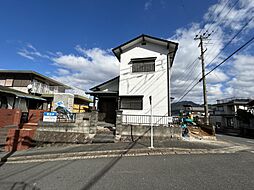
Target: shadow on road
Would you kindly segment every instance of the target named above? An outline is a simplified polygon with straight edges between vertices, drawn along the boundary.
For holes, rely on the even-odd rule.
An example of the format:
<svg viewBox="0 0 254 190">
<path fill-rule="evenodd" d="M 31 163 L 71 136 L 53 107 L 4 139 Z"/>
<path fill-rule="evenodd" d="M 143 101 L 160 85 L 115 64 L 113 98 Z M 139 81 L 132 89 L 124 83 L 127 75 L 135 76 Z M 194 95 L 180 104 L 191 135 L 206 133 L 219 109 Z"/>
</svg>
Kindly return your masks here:
<svg viewBox="0 0 254 190">
<path fill-rule="evenodd" d="M 138 142 L 150 129 L 149 129 L 141 136 L 134 140 L 132 137 L 133 142 L 131 142 L 123 153 L 119 154 L 119 156 L 115 158 L 114 158 L 98 172 L 92 177 L 89 181 L 81 190 L 88 190 L 94 185 L 109 171 L 117 164 L 119 160 L 133 148 Z"/>
<path fill-rule="evenodd" d="M 17 148 L 20 134 L 20 130 L 15 130 L 15 133 L 12 145 L 12 149 L 11 152 L 7 153 L 6 155 L 2 157 L 0 163 L 0 167 L 4 165 L 7 161 L 7 159 L 17 151 Z"/>
</svg>

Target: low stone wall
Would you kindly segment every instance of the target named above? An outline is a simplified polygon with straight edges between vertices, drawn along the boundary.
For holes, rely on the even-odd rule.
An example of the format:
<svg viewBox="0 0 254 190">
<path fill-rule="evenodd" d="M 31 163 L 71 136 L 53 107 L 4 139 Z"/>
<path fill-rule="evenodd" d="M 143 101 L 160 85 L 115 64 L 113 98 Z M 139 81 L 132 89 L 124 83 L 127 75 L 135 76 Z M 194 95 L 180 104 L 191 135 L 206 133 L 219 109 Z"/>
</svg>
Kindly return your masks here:
<svg viewBox="0 0 254 190">
<path fill-rule="evenodd" d="M 150 126 L 142 125 L 120 125 L 122 126 L 117 126 L 116 130 L 116 134 L 120 136 L 122 140 L 130 139 L 134 140 L 138 138 L 149 137 L 150 137 L 151 132 L 150 131 L 151 127 Z M 155 139 L 162 139 L 177 138 L 181 138 L 181 134 L 182 132 L 180 127 L 171 127 L 159 126 L 155 126 L 157 127 L 153 127 L 153 134 Z"/>
<path fill-rule="evenodd" d="M 45 143 L 85 143 L 89 142 L 92 137 L 92 136 L 87 133 L 70 132 L 46 131 L 39 131 L 37 130 L 34 138 L 38 145 Z"/>
<path fill-rule="evenodd" d="M 95 136 L 96 132 L 98 113 L 95 111 L 87 113 L 79 113 L 76 115 L 76 119 L 75 123 L 56 122 L 56 123 L 39 122 L 34 139 L 38 142 L 53 143 L 87 143 L 92 138 Z"/>
</svg>

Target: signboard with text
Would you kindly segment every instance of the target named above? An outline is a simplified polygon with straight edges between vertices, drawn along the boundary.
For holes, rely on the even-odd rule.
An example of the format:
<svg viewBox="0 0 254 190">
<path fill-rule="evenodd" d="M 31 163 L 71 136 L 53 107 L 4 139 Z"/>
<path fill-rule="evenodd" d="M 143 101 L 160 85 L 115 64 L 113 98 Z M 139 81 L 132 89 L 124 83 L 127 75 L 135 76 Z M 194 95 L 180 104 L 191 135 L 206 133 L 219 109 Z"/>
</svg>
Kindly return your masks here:
<svg viewBox="0 0 254 190">
<path fill-rule="evenodd" d="M 43 122 L 56 122 L 57 120 L 57 112 L 44 112 L 43 115 Z"/>
</svg>

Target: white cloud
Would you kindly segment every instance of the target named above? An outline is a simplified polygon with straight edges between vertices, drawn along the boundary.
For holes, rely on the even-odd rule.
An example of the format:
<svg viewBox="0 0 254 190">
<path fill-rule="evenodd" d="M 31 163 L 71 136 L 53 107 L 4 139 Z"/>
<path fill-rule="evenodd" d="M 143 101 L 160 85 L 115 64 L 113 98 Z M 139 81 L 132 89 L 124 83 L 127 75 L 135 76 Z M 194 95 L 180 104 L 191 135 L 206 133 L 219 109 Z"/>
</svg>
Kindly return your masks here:
<svg viewBox="0 0 254 190">
<path fill-rule="evenodd" d="M 200 25 L 194 23 L 188 28 L 181 28 L 177 30 L 175 35 L 171 39 L 179 42 L 179 46 L 177 54 L 173 65 L 172 72 L 171 84 L 172 88 L 172 96 L 175 97 L 175 102 L 179 100 L 201 77 L 201 64 L 199 59 L 200 53 L 200 48 L 198 48 L 199 42 L 194 40 L 195 34 L 198 34 L 200 30 Z M 217 30 L 220 31 L 213 35 L 216 39 L 220 39 L 214 45 L 213 49 L 209 49 L 209 47 L 205 45 L 205 48 L 207 48 L 206 57 L 206 63 L 209 63 L 218 53 L 223 47 L 222 38 L 223 34 L 222 34 L 221 30 Z M 201 96 L 202 88 L 201 83 L 191 91 L 184 99 L 192 100 L 198 103 L 202 103 L 203 100 Z M 228 79 L 228 76 L 222 71 L 216 71 L 216 76 L 213 75 L 209 76 L 209 80 L 211 83 L 222 82 Z M 215 61 L 216 64 L 222 57 L 218 57 Z"/>
<path fill-rule="evenodd" d="M 62 54 L 52 59 L 56 66 L 62 69 L 60 72 L 68 70 L 70 72 L 62 77 L 62 73 L 58 73 L 58 75 L 55 75 L 54 78 L 71 85 L 80 87 L 81 88 L 89 89 L 93 85 L 97 84 L 114 77 L 119 75 L 119 63 L 117 59 L 108 50 L 104 50 L 97 48 L 89 49 L 85 49 L 80 46 L 76 46 L 76 50 L 82 55 L 73 55 L 75 54 L 64 55 Z"/>
<path fill-rule="evenodd" d="M 149 0 L 145 2 L 144 8 L 145 10 L 149 10 L 149 9 L 152 5 L 152 0 Z"/>
<path fill-rule="evenodd" d="M 116 58 L 112 55 L 111 51 L 98 48 L 85 49 L 79 45 L 75 46 L 76 53 L 48 52 L 46 54 L 40 53 L 32 44 L 27 44 L 25 48 L 21 49 L 17 54 L 32 60 L 36 58 L 45 58 L 51 60 L 57 68 L 57 74 L 53 75 L 54 78 L 66 84 L 88 90 L 92 86 L 119 75 L 119 64 Z M 210 44 L 204 44 L 206 50 L 205 55 L 206 71 L 208 71 L 228 56 L 225 52 L 219 54 L 221 50 L 228 41 L 253 15 L 254 0 L 239 0 L 235 7 L 231 8 L 234 3 L 230 1 L 226 5 L 227 0 L 221 0 L 216 4 L 211 6 L 203 17 L 205 25 L 202 33 L 209 29 L 209 33 L 214 30 L 212 34 Z M 250 53 L 253 49 L 249 48 L 249 51 L 242 52 L 235 56 L 221 67 L 213 71 L 207 78 L 208 103 L 214 103 L 217 99 L 239 96 L 253 97 L 254 92 L 254 88 L 252 84 L 254 80 L 252 72 L 254 64 L 254 55 Z M 175 103 L 194 84 L 201 78 L 201 65 L 199 59 L 193 63 L 200 55 L 199 41 L 194 40 L 195 35 L 201 31 L 203 25 L 196 23 L 192 23 L 188 27 L 176 29 L 175 34 L 168 40 L 179 41 L 179 47 L 172 70 L 171 86 L 172 96 L 175 97 Z M 199 83 L 184 99 L 193 101 L 199 103 L 203 103 L 202 90 L 202 83 Z M 249 33 L 253 33 L 254 22 L 250 22 L 247 28 L 232 44 L 238 47 L 244 42 L 243 38 Z M 144 10 L 149 10 L 154 2 L 151 0 L 147 0 L 144 6 Z M 212 59 L 218 54 L 220 55 L 214 60 Z M 213 60 L 212 64 L 208 65 Z"/>
<path fill-rule="evenodd" d="M 213 22 L 215 26 L 226 27 L 228 27 L 233 30 L 237 30 L 246 23 L 249 19 L 253 17 L 254 0 L 243 0 L 235 1 L 221 0 L 216 4 L 214 5 L 209 8 L 207 13 L 204 16 L 205 21 L 209 22 Z"/>
<path fill-rule="evenodd" d="M 203 34 L 208 28 L 210 33 L 214 29 L 214 31 L 208 42 L 213 44 L 205 44 L 205 49 L 208 49 L 205 53 L 206 73 L 230 54 L 224 52 L 220 53 L 223 48 L 230 38 L 234 36 L 244 24 L 246 24 L 253 15 L 254 1 L 250 0 L 241 0 L 232 8 L 233 3 L 231 2 L 227 4 L 228 0 L 222 0 L 210 7 L 204 17 L 204 22 L 206 23 L 202 32 Z M 209 103 L 214 103 L 216 99 L 226 98 L 234 96 L 242 96 L 249 97 L 254 95 L 254 89 L 249 82 L 254 80 L 251 74 L 251 68 L 253 68 L 253 56 L 250 56 L 251 48 L 249 48 L 250 51 L 241 52 L 221 67 L 213 71 L 207 78 L 207 83 L 208 99 Z M 192 63 L 200 54 L 200 48 L 198 48 L 198 42 L 193 40 L 196 34 L 199 34 L 202 26 L 196 23 L 192 23 L 189 27 L 177 29 L 175 34 L 171 39 L 179 42 L 179 47 L 172 70 L 172 76 L 171 80 L 172 90 L 172 96 L 175 97 L 175 102 L 177 102 L 182 95 L 200 79 L 201 67 L 200 60 L 198 60 L 194 63 Z M 253 32 L 254 25 L 252 21 L 245 30 L 231 44 L 231 52 L 245 42 L 244 37 L 248 34 Z M 201 103 L 203 102 L 202 93 L 202 84 L 200 83 L 183 99 L 188 100 L 192 100 Z M 218 55 L 218 57 L 214 60 L 212 59 Z M 212 61 L 213 61 L 210 65 L 206 65 Z"/>
<path fill-rule="evenodd" d="M 230 75 L 232 75 L 232 79 L 228 81 L 226 85 L 228 86 L 229 90 L 229 92 L 228 92 L 231 96 L 235 96 L 250 97 L 254 98 L 254 88 L 253 84 L 254 78 L 253 70 L 254 66 L 254 55 L 236 55 L 234 58 L 233 65 L 230 69 Z"/>
<path fill-rule="evenodd" d="M 37 50 L 32 44 L 28 43 L 27 46 L 29 48 L 33 50 L 33 51 L 37 51 Z"/>
<path fill-rule="evenodd" d="M 229 80 L 230 78 L 223 70 L 219 69 L 215 70 L 211 73 L 211 74 L 207 76 L 207 82 L 212 84 L 217 83 L 223 82 Z"/>
<path fill-rule="evenodd" d="M 18 52 L 16 53 L 19 54 L 21 56 L 31 60 L 34 60 L 34 57 L 31 56 L 27 53 L 23 51 Z"/>
<path fill-rule="evenodd" d="M 53 78 L 71 86 L 78 87 L 84 89 L 88 89 L 94 85 L 119 75 L 119 62 L 111 52 L 111 50 L 105 50 L 98 48 L 86 49 L 78 45 L 73 49 L 77 51 L 77 54 L 65 54 L 59 51 L 55 52 L 48 51 L 44 53 L 39 52 L 32 44 L 28 43 L 24 47 L 17 52 L 17 54 L 33 61 L 39 58 L 47 59 L 47 60 L 51 61 L 56 68 L 56 71 L 50 74 Z"/>
<path fill-rule="evenodd" d="M 38 51 L 37 50 L 32 44 L 28 43 L 27 42 L 26 46 L 19 50 L 17 53 L 18 54 L 21 56 L 31 60 L 34 60 L 36 58 L 45 58 L 49 59 L 50 57 L 48 55 L 44 54 L 42 54 Z"/>
<path fill-rule="evenodd" d="M 57 68 L 57 74 L 60 75 L 66 75 L 70 74 L 70 71 L 66 69 L 59 68 L 58 70 Z"/>
</svg>

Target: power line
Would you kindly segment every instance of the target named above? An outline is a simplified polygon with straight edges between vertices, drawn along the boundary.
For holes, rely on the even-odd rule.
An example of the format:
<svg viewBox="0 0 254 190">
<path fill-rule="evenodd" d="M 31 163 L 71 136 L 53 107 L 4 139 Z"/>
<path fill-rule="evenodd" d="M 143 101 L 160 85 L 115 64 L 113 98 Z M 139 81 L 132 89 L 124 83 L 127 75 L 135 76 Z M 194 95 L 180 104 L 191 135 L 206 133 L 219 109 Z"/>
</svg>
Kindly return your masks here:
<svg viewBox="0 0 254 190">
<path fill-rule="evenodd" d="M 217 19 L 218 17 L 222 12 L 225 8 L 227 4 L 228 4 L 230 0 L 227 0 L 227 1 L 224 5 L 222 9 L 220 11 L 216 16 Z M 205 25 L 204 23 L 203 27 L 198 34 L 200 34 L 202 30 L 204 30 Z M 215 13 L 217 9 L 219 4 L 218 3 L 214 11 Z M 212 23 L 216 22 L 215 21 L 215 16 L 211 22 Z M 211 24 L 206 31 L 205 33 L 208 32 L 211 26 Z M 209 19 L 213 16 L 212 15 L 211 13 Z M 206 24 L 208 23 L 207 21 Z"/>
<path fill-rule="evenodd" d="M 240 47 L 236 50 L 230 55 L 219 64 L 207 73 L 206 73 L 204 77 L 208 76 L 211 73 L 217 68 L 227 61 L 229 59 L 235 54 L 241 50 L 245 47 L 249 45 L 250 45 L 250 44 L 254 39 L 254 35 L 253 37 Z M 181 101 L 186 95 L 190 93 L 190 91 L 194 89 L 203 79 L 203 77 L 191 87 L 177 102 L 177 103 Z"/>
<path fill-rule="evenodd" d="M 254 40 L 254 35 L 251 39 L 246 42 L 246 43 L 236 50 L 229 56 L 225 59 L 219 64 L 216 66 L 211 70 L 207 73 L 204 75 L 206 76 L 210 74 L 212 72 L 217 68 L 227 61 L 229 59 L 235 54 L 246 46 Z M 203 76 L 202 78 L 198 81 L 202 81 L 203 80 Z"/>
<path fill-rule="evenodd" d="M 184 81 L 185 81 L 183 85 L 182 84 L 182 89 L 181 88 L 180 92 L 183 91 L 183 93 L 187 92 L 185 91 L 188 90 L 189 86 L 192 85 L 190 78 L 192 77 L 191 73 L 192 75 L 192 71 L 191 71 L 187 74 L 191 74 L 189 75 L 188 76 Z M 193 68 L 197 69 L 198 67 L 197 63 L 196 66 Z M 193 80 L 195 81 L 198 77 L 199 75 Z"/>
<path fill-rule="evenodd" d="M 251 21 L 253 18 L 253 16 L 249 21 L 245 23 L 239 31 L 233 36 L 223 48 L 221 51 L 223 50 L 236 38 L 244 29 Z M 218 56 L 221 52 L 219 52 L 213 60 L 207 65 L 209 65 L 212 61 L 216 60 L 214 59 L 217 58 Z M 253 10 L 252 8 L 251 10 L 250 10 L 245 14 L 247 14 Z M 212 45 L 214 46 L 210 49 L 212 50 L 215 45 Z M 233 18 L 230 23 L 231 25 L 231 23 L 233 20 Z M 216 32 L 218 29 L 215 31 Z"/>
<path fill-rule="evenodd" d="M 212 17 L 212 14 L 210 14 L 209 19 L 208 17 L 207 22 L 204 23 L 199 32 L 198 35 L 201 34 L 201 33 L 204 29 L 205 26 L 209 21 Z M 218 7 L 218 3 L 214 6 L 216 6 L 214 10 L 215 13 Z"/>
<path fill-rule="evenodd" d="M 189 81 L 192 76 L 192 73 L 197 69 L 198 65 L 199 64 L 193 64 L 197 61 L 193 62 L 192 66 L 190 67 L 185 67 L 188 69 L 188 73 L 186 74 L 182 74 L 182 75 L 181 79 L 180 77 L 176 78 L 172 77 L 172 81 L 177 81 L 175 82 L 182 83 L 183 81 L 183 85 L 181 85 L 181 89 L 185 89 L 186 85 Z"/>
<path fill-rule="evenodd" d="M 212 60 L 208 63 L 206 67 L 210 67 L 208 66 L 221 54 L 223 50 L 225 50 L 230 43 L 245 29 L 252 20 L 254 17 L 252 17 L 249 21 L 244 24 L 246 25 L 242 25 L 244 26 L 234 35 L 222 49 Z"/>
<path fill-rule="evenodd" d="M 236 5 L 237 3 L 238 5 L 239 0 L 236 0 L 235 2 L 228 11 L 223 17 L 221 15 L 219 19 L 219 20 L 216 24 L 216 26 L 215 24 L 211 30 L 211 32 L 212 30 L 211 35 L 217 32 L 217 31 L 219 27 L 218 27 L 222 22 L 222 21 L 226 20 L 226 18 L 232 10 Z M 221 10 L 220 14 L 222 14 L 222 12 L 226 6 L 228 2 L 223 6 L 225 7 Z M 210 25 L 208 29 L 205 31 L 208 32 L 212 25 Z M 215 45 L 213 45 L 210 51 L 211 53 Z M 230 23 L 228 24 L 231 24 L 234 19 L 232 18 Z M 217 27 L 216 31 L 215 28 L 215 27 Z M 209 54 L 208 52 L 207 56 Z M 236 17 L 235 15 L 234 17 Z M 205 57 L 207 57 L 206 55 Z"/>
<path fill-rule="evenodd" d="M 217 21 L 217 26 L 220 25 L 220 24 L 224 19 L 224 17 L 225 19 L 228 15 L 236 5 L 237 3 L 238 5 L 239 0 L 236 0 L 235 2 L 231 7 L 227 13 L 222 17 L 220 17 L 218 23 Z M 207 30 L 208 32 L 209 30 L 212 25 L 211 24 Z M 221 14 L 226 6 L 226 3 L 223 9 L 220 14 Z M 210 30 L 214 31 L 214 29 L 216 26 L 215 26 Z M 215 33 L 217 30 L 214 32 Z"/>
<path fill-rule="evenodd" d="M 185 66 L 185 67 L 190 69 L 191 71 L 195 65 L 193 64 L 199 59 L 197 58 L 192 62 L 191 62 Z M 186 75 L 184 75 L 178 74 L 178 76 L 177 74 L 175 78 L 174 75 L 172 78 L 175 80 L 183 80 L 184 79 Z M 187 74 L 188 75 L 190 72 Z"/>
</svg>

